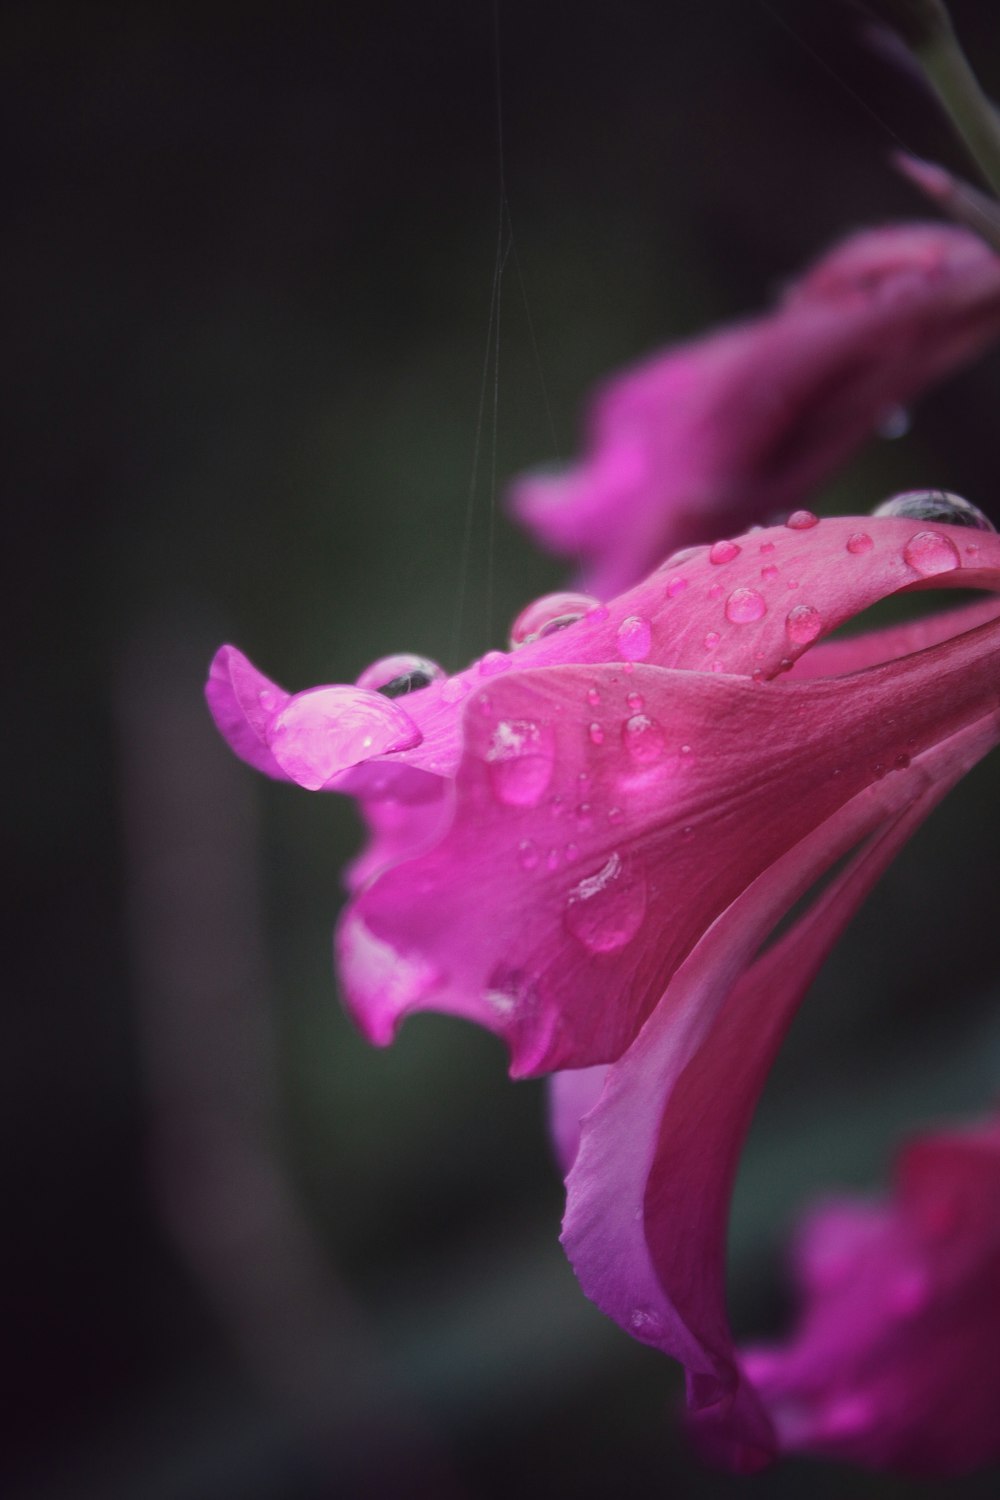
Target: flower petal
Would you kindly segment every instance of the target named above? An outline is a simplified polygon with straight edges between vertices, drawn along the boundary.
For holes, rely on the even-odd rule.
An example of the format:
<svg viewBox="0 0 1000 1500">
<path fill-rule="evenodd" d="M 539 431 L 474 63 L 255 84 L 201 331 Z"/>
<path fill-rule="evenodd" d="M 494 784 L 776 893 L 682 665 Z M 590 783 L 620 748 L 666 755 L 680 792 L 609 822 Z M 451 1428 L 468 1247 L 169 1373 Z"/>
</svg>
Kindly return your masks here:
<svg viewBox="0 0 1000 1500">
<path fill-rule="evenodd" d="M 585 459 L 562 475 L 523 478 L 512 490 L 512 508 L 544 544 L 558 553 L 585 558 L 584 574 L 592 591 L 608 597 L 645 575 L 671 548 L 710 539 L 799 504 L 872 433 L 887 414 L 987 346 L 1000 332 L 1000 261 L 979 238 L 961 229 L 932 223 L 886 227 L 855 235 L 827 255 L 789 291 L 775 312 L 655 356 L 601 388 L 590 408 Z"/>
<path fill-rule="evenodd" d="M 276 712 L 280 712 L 290 700 L 290 695 L 258 671 L 240 651 L 231 645 L 222 645 L 213 659 L 205 689 L 207 703 L 216 725 L 235 753 L 254 767 L 277 779 L 291 779 L 272 754 L 267 741 L 268 730 Z"/>
<path fill-rule="evenodd" d="M 902 773 L 925 750 L 995 708 L 1000 674 L 1000 624 L 994 622 L 917 655 L 844 679 L 759 685 L 745 679 L 643 667 L 570 667 L 513 674 L 470 700 L 465 719 L 465 753 L 456 779 L 454 817 L 446 834 L 426 853 L 390 869 L 359 895 L 342 919 L 338 942 L 348 1004 L 371 1039 L 386 1042 L 405 1013 L 429 1007 L 475 1019 L 506 1038 L 515 1075 L 610 1062 L 629 1045 L 680 963 L 721 911 L 779 857 L 892 769 Z M 374 947 L 419 977 L 420 983 L 384 985 L 383 967 L 354 961 Z"/>
</svg>

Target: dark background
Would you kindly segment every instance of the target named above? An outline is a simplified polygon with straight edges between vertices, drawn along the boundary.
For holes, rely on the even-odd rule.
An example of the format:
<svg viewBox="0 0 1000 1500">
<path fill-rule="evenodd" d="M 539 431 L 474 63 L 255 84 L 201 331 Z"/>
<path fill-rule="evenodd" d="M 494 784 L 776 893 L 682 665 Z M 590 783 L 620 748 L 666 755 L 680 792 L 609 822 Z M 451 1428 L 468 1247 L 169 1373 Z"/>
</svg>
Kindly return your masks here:
<svg viewBox="0 0 1000 1500">
<path fill-rule="evenodd" d="M 339 1010 L 328 952 L 340 870 L 359 840 L 350 806 L 257 779 L 217 742 L 199 697 L 211 650 L 228 637 L 288 687 L 349 680 L 385 651 L 417 648 L 453 668 L 503 638 L 519 605 L 563 577 L 491 509 L 492 473 L 572 455 L 581 399 L 597 378 L 663 342 L 762 306 L 782 279 L 851 227 L 923 212 L 885 163 L 894 133 L 915 150 L 961 165 L 917 84 L 863 42 L 859 13 L 843 3 L 498 0 L 422 4 L 2 4 L 0 8 L 0 105 L 6 116 L 0 281 L 8 450 L 9 754 L 13 941 L 2 1043 L 10 1267 L 2 1282 L 6 1493 L 23 1500 L 71 1496 L 198 1500 L 315 1500 L 359 1494 L 799 1496 L 995 1495 L 996 1476 L 929 1487 L 798 1462 L 745 1482 L 701 1470 L 676 1433 L 677 1370 L 605 1321 L 581 1296 L 556 1244 L 562 1189 L 547 1152 L 541 1085 L 508 1083 L 499 1045 L 455 1021 L 420 1017 L 386 1053 L 367 1048 Z M 779 1248 L 798 1204 L 823 1188 L 878 1182 L 897 1134 L 924 1119 L 980 1110 L 1000 1075 L 996 987 L 996 771 L 972 776 L 893 870 L 816 987 L 767 1094 L 736 1199 L 732 1310 L 738 1331 L 776 1330 L 785 1314 Z M 996 517 L 996 355 L 922 402 L 908 436 L 872 448 L 820 501 L 862 513 L 892 490 L 929 482 L 962 492 Z M 492 363 L 479 422 L 498 228 L 497 68 L 513 251 L 503 269 L 496 407 Z M 953 11 L 985 84 L 1000 95 L 995 5 L 966 0 Z"/>
</svg>

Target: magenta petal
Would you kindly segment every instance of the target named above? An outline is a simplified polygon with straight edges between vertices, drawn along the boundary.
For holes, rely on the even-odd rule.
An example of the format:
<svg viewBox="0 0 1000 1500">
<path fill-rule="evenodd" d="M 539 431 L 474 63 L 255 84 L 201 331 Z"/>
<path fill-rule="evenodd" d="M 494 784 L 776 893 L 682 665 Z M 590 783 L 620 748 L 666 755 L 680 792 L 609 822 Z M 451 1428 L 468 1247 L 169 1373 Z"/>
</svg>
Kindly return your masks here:
<svg viewBox="0 0 1000 1500">
<path fill-rule="evenodd" d="M 866 231 L 838 246 L 790 288 L 778 309 L 745 324 L 678 346 L 617 377 L 598 392 L 589 415 L 584 460 L 560 476 L 526 476 L 513 489 L 513 509 L 545 544 L 559 553 L 584 558 L 588 586 L 605 598 L 636 582 L 672 548 L 734 532 L 802 501 L 869 436 L 888 413 L 982 350 L 1000 333 L 1000 260 L 975 235 L 946 225 L 916 224 Z"/>
<path fill-rule="evenodd" d="M 687 1368 L 690 1407 L 700 1445 L 717 1461 L 741 1470 L 759 1467 L 780 1446 L 767 1409 L 741 1373 L 729 1330 L 724 1297 L 725 1230 L 731 1186 L 739 1151 L 760 1090 L 789 1021 L 820 962 L 882 870 L 939 798 L 999 737 L 991 717 L 927 753 L 917 796 L 890 782 L 871 788 L 767 871 L 715 924 L 674 977 L 658 1008 L 628 1053 L 608 1069 L 602 1097 L 584 1120 L 580 1147 L 569 1176 L 564 1243 L 587 1295 L 634 1336 L 680 1359 Z M 866 835 L 869 841 L 793 929 L 748 969 L 744 966 L 782 913 L 839 856 Z"/>
<path fill-rule="evenodd" d="M 387 1039 L 400 1019 L 414 1009 L 433 1008 L 477 1020 L 506 1038 L 517 1075 L 612 1061 L 629 1045 L 680 963 L 717 916 L 773 862 L 889 771 L 903 773 L 924 752 L 995 705 L 1000 626 L 994 622 L 914 656 L 847 678 L 759 687 L 750 680 L 645 667 L 569 667 L 512 674 L 471 700 L 465 716 L 465 751 L 455 784 L 454 815 L 446 833 L 426 853 L 391 868 L 364 890 L 342 918 L 338 944 L 349 1006 L 370 1036 Z M 384 984 L 380 967 L 354 961 L 373 947 L 422 977 L 419 985 Z"/>
<path fill-rule="evenodd" d="M 866 1466 L 923 1474 L 963 1474 L 1000 1459 L 1000 1366 L 1000 1122 L 994 1119 L 983 1125 L 920 1138 L 908 1147 L 897 1166 L 895 1194 L 889 1202 L 837 1201 L 814 1211 L 796 1238 L 796 1269 L 803 1306 L 798 1326 L 787 1344 L 746 1352 L 744 1364 L 772 1415 L 784 1448 L 823 1454 Z"/>
<path fill-rule="evenodd" d="M 292 697 L 274 717 L 268 730 L 268 745 L 275 759 L 290 778 L 309 790 L 319 790 L 346 770 L 380 755 L 413 748 L 421 739 L 420 730 L 398 703 L 369 690 L 344 686 L 316 688 Z"/>
<path fill-rule="evenodd" d="M 603 1064 L 595 1067 L 557 1072 L 549 1078 L 549 1127 L 557 1161 L 564 1176 L 568 1173 L 578 1151 L 582 1120 L 596 1104 L 602 1092 L 608 1069 Z"/>
<path fill-rule="evenodd" d="M 291 779 L 273 755 L 267 743 L 268 732 L 275 715 L 290 701 L 290 695 L 258 671 L 243 654 L 231 645 L 223 645 L 213 659 L 205 689 L 206 699 L 216 725 L 235 753 L 257 769 L 278 779 Z"/>
</svg>

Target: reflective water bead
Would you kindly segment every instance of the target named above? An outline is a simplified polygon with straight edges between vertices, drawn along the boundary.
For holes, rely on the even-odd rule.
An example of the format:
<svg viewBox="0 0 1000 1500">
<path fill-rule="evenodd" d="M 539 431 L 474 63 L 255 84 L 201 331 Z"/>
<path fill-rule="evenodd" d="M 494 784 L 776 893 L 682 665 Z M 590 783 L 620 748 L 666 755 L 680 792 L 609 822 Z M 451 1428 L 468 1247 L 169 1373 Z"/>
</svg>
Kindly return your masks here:
<svg viewBox="0 0 1000 1500">
<path fill-rule="evenodd" d="M 258 700 L 261 706 L 266 712 L 270 712 L 275 708 L 277 700 L 275 693 L 271 690 L 267 689 L 261 689 L 258 694 Z"/>
<path fill-rule="evenodd" d="M 721 638 L 718 632 L 709 631 L 704 638 L 704 646 L 706 650 L 713 650 L 718 647 Z"/>
<path fill-rule="evenodd" d="M 602 744 L 605 738 L 603 726 L 597 722 L 592 722 L 589 726 L 588 732 L 591 742 L 596 745 Z"/>
<path fill-rule="evenodd" d="M 723 590 L 723 585 L 719 581 L 710 586 L 706 593 L 709 599 L 716 599 L 722 596 Z"/>
<path fill-rule="evenodd" d="M 626 700 L 629 708 L 635 713 L 641 712 L 644 707 L 644 700 L 641 694 L 637 692 L 630 692 L 627 696 Z"/>
<path fill-rule="evenodd" d="M 847 538 L 846 549 L 850 554 L 861 555 L 871 550 L 874 544 L 870 535 L 864 532 L 854 532 Z"/>
<path fill-rule="evenodd" d="M 778 574 L 779 570 L 777 566 L 773 564 L 769 564 L 761 567 L 761 579 L 768 581 L 774 579 Z"/>
<path fill-rule="evenodd" d="M 635 661 L 644 660 L 650 653 L 652 642 L 651 628 L 648 621 L 639 616 L 634 615 L 626 618 L 619 627 L 617 633 L 617 647 L 620 655 L 626 660 Z"/>
<path fill-rule="evenodd" d="M 877 419 L 875 425 L 875 433 L 884 439 L 893 440 L 901 438 L 909 432 L 911 425 L 911 417 L 909 411 L 901 405 L 896 405 L 886 409 Z"/>
<path fill-rule="evenodd" d="M 716 565 L 728 563 L 740 555 L 741 549 L 738 544 L 730 540 L 719 540 L 712 544 L 709 550 L 709 562 Z"/>
<path fill-rule="evenodd" d="M 445 678 L 445 672 L 437 663 L 427 658 L 411 653 L 397 653 L 378 660 L 366 668 L 357 678 L 356 686 L 375 691 L 390 699 L 423 689 L 435 681 Z"/>
<path fill-rule="evenodd" d="M 643 713 L 638 713 L 629 718 L 622 727 L 622 739 L 631 757 L 639 764 L 650 764 L 662 755 L 665 743 L 664 732 L 658 723 Z"/>
<path fill-rule="evenodd" d="M 540 598 L 529 604 L 516 618 L 511 628 L 509 637 L 510 645 L 514 648 L 566 628 L 600 606 L 600 601 L 589 595 L 573 592 L 557 592 Z"/>
<path fill-rule="evenodd" d="M 786 633 L 790 641 L 796 645 L 807 645 L 814 641 L 822 631 L 822 619 L 817 608 L 808 604 L 798 604 L 791 609 L 786 618 Z"/>
<path fill-rule="evenodd" d="M 565 915 L 566 927 L 588 952 L 595 954 L 615 952 L 625 946 L 635 937 L 645 917 L 647 899 L 645 881 L 640 873 L 629 869 L 619 853 L 613 852 L 599 871 L 580 881 L 569 895 Z"/>
<path fill-rule="evenodd" d="M 600 692 L 597 688 L 593 686 L 587 690 L 586 698 L 589 704 L 593 707 L 599 706 L 601 700 L 601 696 Z"/>
<path fill-rule="evenodd" d="M 943 534 L 931 531 L 921 531 L 910 538 L 903 548 L 903 557 L 907 564 L 922 576 L 928 577 L 952 571 L 960 566 L 959 552 L 953 542 Z"/>
<path fill-rule="evenodd" d="M 789 529 L 798 530 L 810 529 L 818 524 L 819 518 L 809 510 L 802 509 L 791 512 L 784 525 Z"/>
<path fill-rule="evenodd" d="M 773 553 L 775 549 L 775 542 L 770 540 L 760 544 L 759 550 L 762 555 L 765 555 Z"/>
<path fill-rule="evenodd" d="M 727 619 L 733 623 L 749 623 L 759 620 L 765 615 L 767 607 L 763 597 L 755 590 L 743 587 L 734 590 L 726 601 L 725 612 Z"/>
<path fill-rule="evenodd" d="M 916 520 L 933 521 L 992 532 L 996 529 L 982 511 L 968 501 L 952 492 L 926 489 L 903 492 L 890 498 L 875 508 L 872 513 L 876 517 L 902 517 Z"/>
<path fill-rule="evenodd" d="M 669 598 L 674 598 L 680 595 L 688 586 L 688 582 L 686 578 L 678 575 L 669 580 L 666 591 Z"/>
<path fill-rule="evenodd" d="M 518 846 L 518 859 L 521 867 L 528 872 L 537 866 L 539 859 L 537 846 L 532 839 L 523 839 Z"/>
<path fill-rule="evenodd" d="M 478 665 L 478 670 L 481 676 L 494 676 L 508 669 L 510 665 L 510 658 L 505 654 L 495 650 L 487 653 L 480 661 Z"/>
<path fill-rule="evenodd" d="M 554 762 L 554 746 L 551 730 L 530 720 L 503 721 L 496 725 L 485 755 L 495 796 L 502 803 L 512 806 L 533 806 L 540 800 L 551 778 Z"/>
</svg>

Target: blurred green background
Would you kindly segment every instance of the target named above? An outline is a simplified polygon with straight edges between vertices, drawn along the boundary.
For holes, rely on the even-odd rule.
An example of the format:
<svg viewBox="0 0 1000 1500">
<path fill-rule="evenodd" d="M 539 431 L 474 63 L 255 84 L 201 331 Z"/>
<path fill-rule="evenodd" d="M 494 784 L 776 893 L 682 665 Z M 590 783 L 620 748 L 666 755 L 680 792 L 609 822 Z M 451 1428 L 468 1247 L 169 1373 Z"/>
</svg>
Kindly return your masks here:
<svg viewBox="0 0 1000 1500">
<path fill-rule="evenodd" d="M 9 152 L 0 254 L 10 466 L 7 547 L 16 720 L 10 727 L 12 961 L 2 1049 L 11 1268 L 4 1280 L 4 1492 L 21 1500 L 69 1496 L 188 1500 L 316 1500 L 363 1495 L 507 1496 L 994 1496 L 997 1476 L 926 1486 L 799 1462 L 742 1482 L 700 1469 L 676 1433 L 677 1370 L 603 1320 L 579 1292 L 557 1244 L 562 1188 L 547 1151 L 542 1086 L 507 1081 L 501 1047 L 457 1021 L 422 1016 L 384 1053 L 364 1045 L 340 1011 L 328 951 L 342 868 L 360 839 L 351 806 L 258 779 L 217 741 L 199 696 L 211 651 L 228 638 L 288 687 L 349 680 L 382 653 L 413 648 L 454 667 L 494 644 L 525 600 L 562 580 L 491 505 L 493 464 L 499 477 L 573 454 L 582 398 L 597 378 L 668 340 L 761 307 L 793 270 L 851 227 L 923 212 L 885 163 L 895 141 L 959 167 L 944 127 L 912 78 L 864 41 L 862 13 L 837 2 L 498 0 L 454 0 L 360 5 L 21 2 L 0 5 L 0 92 Z M 813 991 L 762 1106 L 736 1199 L 731 1302 L 738 1331 L 774 1331 L 786 1315 L 779 1249 L 798 1205 L 820 1190 L 879 1181 L 898 1133 L 928 1118 L 976 1113 L 1000 1078 L 996 948 L 997 767 L 986 765 L 959 790 L 886 879 Z M 995 354 L 921 403 L 907 436 L 873 446 L 821 503 L 859 511 L 912 484 L 947 485 L 999 517 L 995 442 L 1000 360 Z M 498 234 L 497 70 L 514 251 L 503 268 L 497 387 L 478 423 Z M 1000 95 L 1000 43 L 993 4 L 955 0 L 957 24 L 988 88 Z"/>
</svg>

